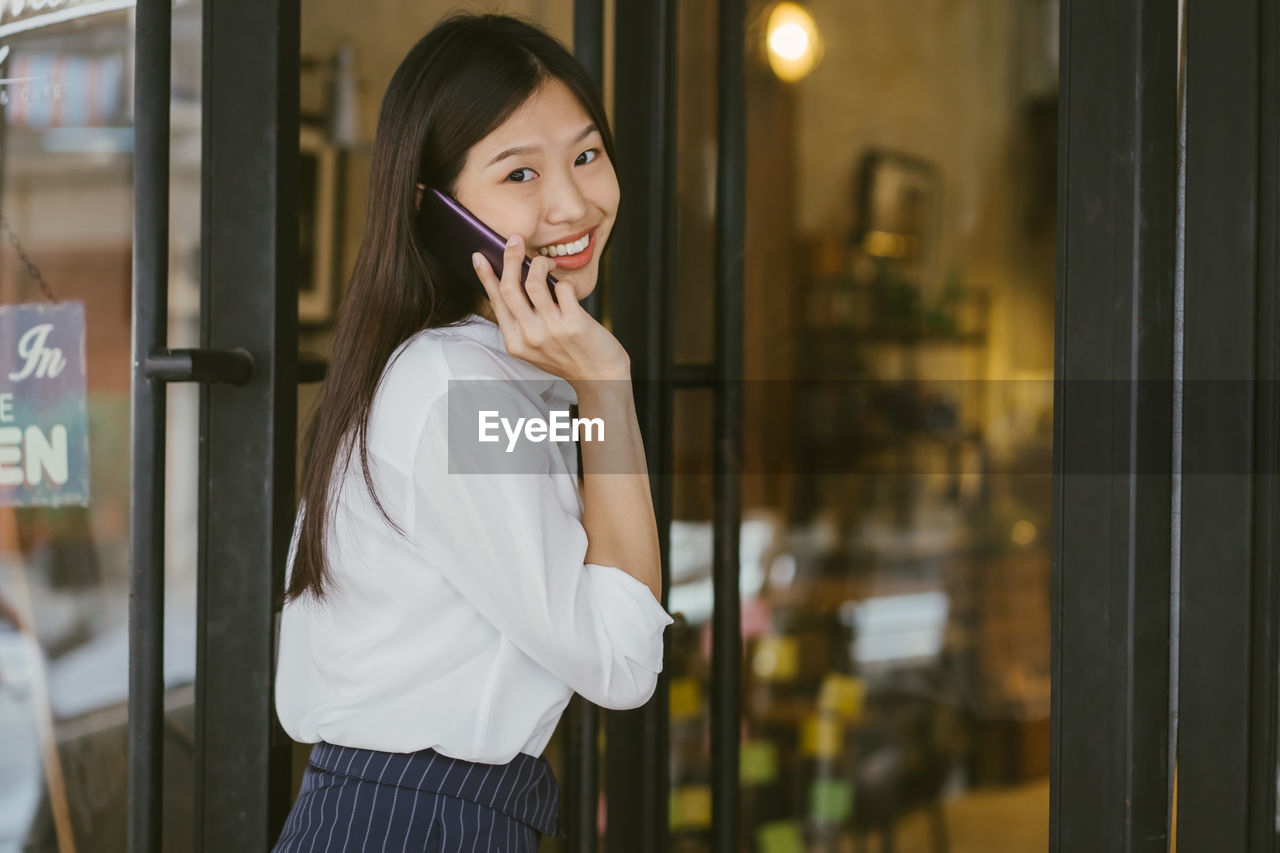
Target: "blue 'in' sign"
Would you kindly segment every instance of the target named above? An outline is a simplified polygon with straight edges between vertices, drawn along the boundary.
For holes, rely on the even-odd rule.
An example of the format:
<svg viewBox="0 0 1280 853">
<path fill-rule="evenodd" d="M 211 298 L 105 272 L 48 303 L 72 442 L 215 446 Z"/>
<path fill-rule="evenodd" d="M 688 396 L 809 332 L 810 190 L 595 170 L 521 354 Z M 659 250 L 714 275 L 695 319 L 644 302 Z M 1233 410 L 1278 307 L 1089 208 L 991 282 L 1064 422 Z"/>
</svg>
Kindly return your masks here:
<svg viewBox="0 0 1280 853">
<path fill-rule="evenodd" d="M 32 506 L 89 505 L 89 459 L 86 393 L 85 330 L 83 302 L 0 306 L 0 505 Z"/>
</svg>

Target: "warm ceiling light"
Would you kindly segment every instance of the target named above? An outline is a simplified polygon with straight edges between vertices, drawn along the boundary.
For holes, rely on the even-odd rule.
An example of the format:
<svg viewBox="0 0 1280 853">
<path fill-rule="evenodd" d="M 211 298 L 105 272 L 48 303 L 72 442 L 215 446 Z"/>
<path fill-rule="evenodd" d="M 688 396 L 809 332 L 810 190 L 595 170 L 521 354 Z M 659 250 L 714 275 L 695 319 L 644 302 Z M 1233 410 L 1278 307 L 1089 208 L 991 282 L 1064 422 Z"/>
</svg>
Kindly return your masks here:
<svg viewBox="0 0 1280 853">
<path fill-rule="evenodd" d="M 784 81 L 795 82 L 807 75 L 815 66 L 821 57 L 822 45 L 815 25 L 809 13 L 794 2 L 781 2 L 774 7 L 768 18 L 766 43 L 769 63 L 775 74 Z"/>
<path fill-rule="evenodd" d="M 782 58 L 790 61 L 794 61 L 802 58 L 809 48 L 809 39 L 807 34 L 799 24 L 789 22 L 783 24 L 772 31 L 769 36 L 769 46 L 771 50 Z"/>
</svg>

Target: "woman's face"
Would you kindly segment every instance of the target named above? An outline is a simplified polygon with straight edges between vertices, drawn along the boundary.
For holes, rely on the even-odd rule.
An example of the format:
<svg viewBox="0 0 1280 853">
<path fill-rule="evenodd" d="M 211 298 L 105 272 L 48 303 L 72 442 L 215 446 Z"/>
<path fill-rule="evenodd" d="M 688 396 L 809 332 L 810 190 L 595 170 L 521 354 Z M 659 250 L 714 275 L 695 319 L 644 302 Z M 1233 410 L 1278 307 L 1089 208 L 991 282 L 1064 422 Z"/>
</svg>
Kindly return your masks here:
<svg viewBox="0 0 1280 853">
<path fill-rule="evenodd" d="M 457 200 L 505 238 L 517 232 L 525 239 L 527 255 L 534 258 L 543 248 L 556 247 L 556 268 L 552 274 L 560 281 L 573 283 L 578 301 L 583 299 L 594 289 L 598 276 L 600 254 L 615 220 L 621 194 L 615 171 L 604 149 L 602 136 L 570 89 L 554 77 L 502 124 L 470 149 L 453 191 Z"/>
</svg>

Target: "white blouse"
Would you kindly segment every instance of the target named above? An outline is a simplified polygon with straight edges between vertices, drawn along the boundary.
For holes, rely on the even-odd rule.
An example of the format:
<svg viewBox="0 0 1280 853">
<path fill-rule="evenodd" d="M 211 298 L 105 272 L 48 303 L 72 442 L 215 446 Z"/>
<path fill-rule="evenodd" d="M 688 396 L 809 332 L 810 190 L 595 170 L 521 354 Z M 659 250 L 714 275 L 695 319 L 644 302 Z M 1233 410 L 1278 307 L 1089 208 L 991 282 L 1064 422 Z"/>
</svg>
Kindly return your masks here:
<svg viewBox="0 0 1280 853">
<path fill-rule="evenodd" d="M 507 353 L 497 324 L 473 314 L 460 326 L 421 331 L 402 345 L 385 372 L 371 408 L 368 436 L 369 467 L 379 500 L 403 533 L 393 530 L 372 503 L 356 456 L 334 479 L 340 485 L 326 546 L 332 583 L 321 603 L 308 596 L 286 604 L 280 619 L 275 697 L 280 724 L 294 740 L 406 753 L 430 747 L 450 757 L 500 765 L 517 754 L 541 755 L 574 691 L 604 708 L 631 709 L 650 700 L 662 667 L 663 629 L 673 621 L 646 585 L 618 568 L 585 563 L 586 544 L 573 443 L 523 443 L 519 454 L 538 471 L 484 468 L 473 441 L 449 441 L 449 380 L 499 379 L 504 411 L 528 415 L 566 409 L 577 397 L 569 383 Z"/>
</svg>

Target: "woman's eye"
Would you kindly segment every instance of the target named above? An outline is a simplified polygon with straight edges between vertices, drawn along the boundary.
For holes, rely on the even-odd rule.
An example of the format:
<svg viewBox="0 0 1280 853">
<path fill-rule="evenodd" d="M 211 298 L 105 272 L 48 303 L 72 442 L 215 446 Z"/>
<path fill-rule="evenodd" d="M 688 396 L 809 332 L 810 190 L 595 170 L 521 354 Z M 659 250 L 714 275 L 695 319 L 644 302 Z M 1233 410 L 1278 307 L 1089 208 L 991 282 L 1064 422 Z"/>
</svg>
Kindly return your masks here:
<svg viewBox="0 0 1280 853">
<path fill-rule="evenodd" d="M 575 161 L 575 165 L 584 165 L 588 163 L 593 162 L 599 157 L 600 151 L 593 148 L 582 152 Z M 535 171 L 529 167 L 525 167 L 511 172 L 507 175 L 507 180 L 516 183 L 525 183 L 529 182 L 530 178 L 522 179 L 515 177 L 522 173 Z M 590 154 L 590 159 L 584 160 L 582 159 Z"/>
</svg>

